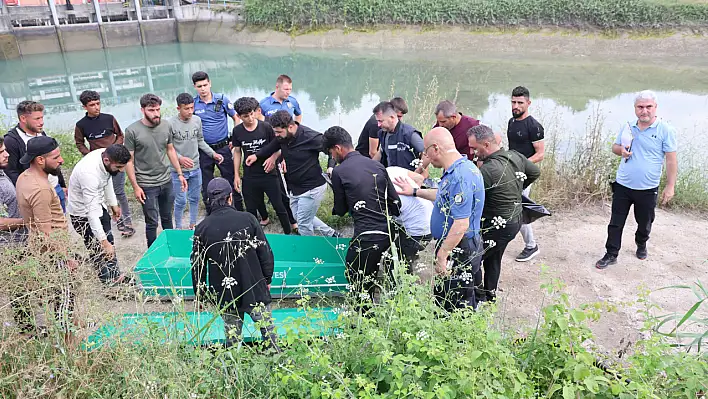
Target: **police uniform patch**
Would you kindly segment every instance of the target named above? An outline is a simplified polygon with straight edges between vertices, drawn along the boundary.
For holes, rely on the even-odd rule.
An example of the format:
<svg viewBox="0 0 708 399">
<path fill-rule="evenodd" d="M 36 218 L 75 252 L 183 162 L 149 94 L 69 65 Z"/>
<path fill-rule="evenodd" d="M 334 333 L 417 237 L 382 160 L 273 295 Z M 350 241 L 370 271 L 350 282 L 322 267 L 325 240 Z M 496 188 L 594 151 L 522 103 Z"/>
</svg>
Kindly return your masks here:
<svg viewBox="0 0 708 399">
<path fill-rule="evenodd" d="M 455 204 L 460 204 L 464 201 L 464 197 L 462 193 L 459 193 L 454 196 L 453 200 Z"/>
<path fill-rule="evenodd" d="M 227 105 L 228 109 L 234 109 L 233 103 L 230 103 L 230 101 Z"/>
<path fill-rule="evenodd" d="M 287 104 L 288 108 L 292 108 L 293 107 L 292 103 L 288 102 Z"/>
</svg>

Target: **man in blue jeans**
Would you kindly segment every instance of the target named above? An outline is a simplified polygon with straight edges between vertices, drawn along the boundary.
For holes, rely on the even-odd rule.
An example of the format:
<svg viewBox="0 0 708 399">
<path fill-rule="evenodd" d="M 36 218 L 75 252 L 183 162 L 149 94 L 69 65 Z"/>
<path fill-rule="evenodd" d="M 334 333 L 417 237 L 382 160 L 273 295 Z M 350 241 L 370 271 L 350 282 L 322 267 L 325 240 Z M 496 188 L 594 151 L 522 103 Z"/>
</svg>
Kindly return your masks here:
<svg viewBox="0 0 708 399">
<path fill-rule="evenodd" d="M 145 218 L 147 243 L 148 247 L 155 241 L 157 235 L 158 217 L 163 230 L 173 229 L 172 214 L 174 203 L 174 196 L 169 164 L 178 175 L 182 192 L 187 192 L 188 184 L 183 174 L 173 143 L 170 124 L 162 123 L 160 109 L 162 101 L 158 96 L 150 93 L 142 96 L 140 100 L 142 118 L 126 128 L 124 145 L 131 152 L 131 159 L 126 166 L 126 170 L 137 200 L 142 204 L 143 213 Z"/>
<path fill-rule="evenodd" d="M 215 152 L 204 140 L 202 130 L 202 122 L 199 117 L 193 115 L 194 107 L 193 97 L 187 93 L 182 93 L 177 98 L 177 106 L 178 114 L 169 120 L 173 142 L 183 174 L 188 184 L 187 193 L 181 192 L 181 183 L 177 171 L 172 167 L 171 176 L 175 198 L 174 208 L 175 218 L 175 225 L 176 229 L 182 229 L 182 221 L 185 208 L 189 201 L 189 229 L 193 229 L 196 225 L 198 213 L 198 207 L 202 185 L 202 177 L 199 165 L 199 154 L 200 150 L 215 160 L 219 165 L 223 160 L 223 156 Z"/>
<path fill-rule="evenodd" d="M 325 195 L 327 184 L 322 174 L 322 170 L 319 161 L 319 155 L 323 150 L 323 135 L 305 126 L 298 124 L 287 111 L 281 110 L 273 114 L 269 120 L 278 140 L 273 140 L 256 153 L 249 156 L 246 160 L 246 165 L 251 166 L 257 161 L 266 159 L 280 150 L 286 165 L 285 178 L 290 195 L 290 205 L 298 225 L 300 235 L 314 235 L 316 230 L 324 236 L 340 236 L 337 232 L 315 216 Z M 330 158 L 330 167 L 333 167 L 334 160 Z"/>
</svg>

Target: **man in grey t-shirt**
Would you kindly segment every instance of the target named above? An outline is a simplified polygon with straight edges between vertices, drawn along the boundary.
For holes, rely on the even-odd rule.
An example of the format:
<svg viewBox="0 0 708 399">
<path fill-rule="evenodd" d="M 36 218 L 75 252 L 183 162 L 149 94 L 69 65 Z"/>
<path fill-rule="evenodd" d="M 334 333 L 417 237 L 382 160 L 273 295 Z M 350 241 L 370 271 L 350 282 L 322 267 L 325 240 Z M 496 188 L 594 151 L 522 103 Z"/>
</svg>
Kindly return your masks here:
<svg viewBox="0 0 708 399">
<path fill-rule="evenodd" d="M 176 98 L 178 114 L 169 120 L 171 128 L 172 139 L 184 177 L 188 183 L 188 189 L 186 193 L 180 191 L 181 182 L 176 171 L 172 168 L 171 176 L 175 198 L 174 204 L 175 224 L 176 229 L 182 229 L 182 220 L 187 201 L 189 202 L 189 229 L 193 229 L 196 225 L 202 182 L 202 176 L 199 164 L 199 149 L 220 164 L 223 160 L 223 156 L 217 153 L 204 141 L 202 129 L 202 122 L 200 118 L 194 115 L 194 99 L 189 93 L 182 93 Z"/>
<path fill-rule="evenodd" d="M 10 178 L 3 172 L 8 165 L 9 155 L 5 148 L 4 139 L 0 136 L 0 249 L 8 245 L 22 242 L 26 236 L 26 230 L 24 227 L 24 222 L 20 214 L 17 202 L 15 187 Z"/>
<path fill-rule="evenodd" d="M 141 203 L 146 225 L 146 236 L 148 248 L 154 242 L 157 236 L 158 216 L 163 230 L 173 229 L 172 212 L 174 197 L 169 167 L 170 163 L 178 175 L 181 191 L 186 192 L 188 185 L 183 173 L 172 140 L 171 128 L 169 123 L 161 123 L 161 116 L 160 109 L 162 101 L 159 97 L 153 94 L 144 94 L 140 100 L 142 118 L 126 128 L 124 144 L 131 153 L 131 161 L 126 165 L 126 170 L 137 200 Z"/>
</svg>

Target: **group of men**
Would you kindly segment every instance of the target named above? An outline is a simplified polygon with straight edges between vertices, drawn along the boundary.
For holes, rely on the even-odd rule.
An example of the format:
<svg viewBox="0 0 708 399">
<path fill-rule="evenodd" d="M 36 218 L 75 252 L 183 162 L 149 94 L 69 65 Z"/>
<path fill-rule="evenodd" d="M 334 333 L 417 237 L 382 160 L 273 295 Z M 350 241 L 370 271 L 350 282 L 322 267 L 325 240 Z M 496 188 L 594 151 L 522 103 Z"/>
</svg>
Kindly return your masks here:
<svg viewBox="0 0 708 399">
<path fill-rule="evenodd" d="M 395 242 L 399 256 L 413 272 L 420 252 L 435 239 L 435 270 L 446 282 L 435 293 L 446 308 L 477 305 L 479 301 L 495 300 L 505 246 L 521 231 L 526 246 L 515 260 L 528 261 L 540 253 L 530 225 L 522 223 L 522 200 L 541 173 L 537 165 L 544 157 L 544 128 L 529 113 L 530 93 L 521 86 L 511 92 L 512 115 L 507 130 L 509 149 L 501 148 L 501 137 L 475 119 L 459 112 L 453 102 L 443 101 L 433 110 L 438 123 L 425 135 L 402 120 L 408 111 L 405 101 L 398 97 L 377 104 L 355 147 L 350 133 L 336 125 L 320 133 L 302 124 L 301 106 L 291 94 L 292 80 L 284 74 L 277 78 L 275 90 L 260 102 L 249 96 L 231 102 L 224 94 L 212 92 L 209 76 L 200 70 L 191 77 L 198 96 L 182 93 L 176 99 L 177 115 L 166 122 L 161 119 L 162 99 L 150 93 L 140 98 L 142 118 L 122 131 L 114 116 L 101 112 L 100 94 L 89 90 L 79 96 L 87 115 L 76 123 L 75 142 L 84 157 L 74 168 L 67 186 L 60 169 L 63 162 L 57 142 L 43 132 L 43 105 L 26 100 L 17 107 L 19 122 L 0 142 L 0 196 L 5 210 L 0 221 L 0 243 L 20 243 L 27 232 L 47 235 L 67 228 L 65 212 L 83 239 L 102 282 L 110 285 L 124 281 L 117 265 L 110 213 L 123 237 L 135 234 L 125 189 L 125 173 L 142 208 L 148 247 L 156 240 L 158 222 L 165 229 L 182 227 L 185 208 L 189 207 L 188 229 L 195 229 L 193 281 L 198 296 L 212 292 L 233 316 L 226 326 L 239 328 L 244 313 L 265 318 L 267 314 L 257 310 L 257 304 L 269 305 L 274 259 L 261 228 L 271 222 L 264 198 L 267 194 L 285 234 L 341 236 L 315 216 L 330 184 L 334 195 L 333 215 L 352 215 L 354 229 L 346 259 L 348 276 L 355 291 L 373 297 L 377 274 L 382 265 L 389 273 L 390 245 Z M 600 269 L 616 262 L 624 220 L 632 203 L 639 226 L 636 238 L 638 258 L 644 259 L 665 154 L 669 178 L 663 201 L 671 199 L 676 179 L 675 130 L 656 117 L 656 96 L 642 91 L 634 102 L 638 120 L 618 135 L 613 151 L 624 158 L 613 191 L 613 214 L 608 231 L 607 254 L 596 265 Z M 200 193 L 207 209 L 207 217 L 197 225 Z M 439 182 L 429 177 L 428 166 L 444 169 Z M 321 152 L 329 156 L 325 173 L 320 165 Z M 265 328 L 264 335 L 272 338 L 272 328 Z M 624 138 L 628 133 L 633 139 L 628 147 Z M 229 133 L 229 118 L 236 127 Z M 213 177 L 218 167 L 221 178 Z"/>
</svg>

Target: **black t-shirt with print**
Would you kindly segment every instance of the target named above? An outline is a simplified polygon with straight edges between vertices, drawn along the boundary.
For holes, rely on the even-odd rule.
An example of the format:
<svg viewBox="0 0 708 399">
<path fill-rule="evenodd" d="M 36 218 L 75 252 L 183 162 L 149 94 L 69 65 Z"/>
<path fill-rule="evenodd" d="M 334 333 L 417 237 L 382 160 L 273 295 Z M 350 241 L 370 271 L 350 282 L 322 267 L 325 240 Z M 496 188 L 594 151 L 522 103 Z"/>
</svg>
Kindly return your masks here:
<svg viewBox="0 0 708 399">
<path fill-rule="evenodd" d="M 231 140 L 233 147 L 240 147 L 242 152 L 242 158 L 244 174 L 244 178 L 248 176 L 251 177 L 266 175 L 263 165 L 265 159 L 259 159 L 250 166 L 245 165 L 246 158 L 251 155 L 255 154 L 262 148 L 273 140 L 277 140 L 271 125 L 266 122 L 258 121 L 257 127 L 253 131 L 249 131 L 244 127 L 242 123 L 233 128 Z M 268 174 L 275 175 L 275 169 Z"/>
<path fill-rule="evenodd" d="M 509 149 L 514 150 L 529 158 L 536 153 L 533 143 L 544 139 L 544 129 L 542 125 L 531 116 L 528 116 L 522 120 L 518 120 L 511 118 L 508 123 L 508 128 L 507 132 L 509 145 Z"/>
</svg>

